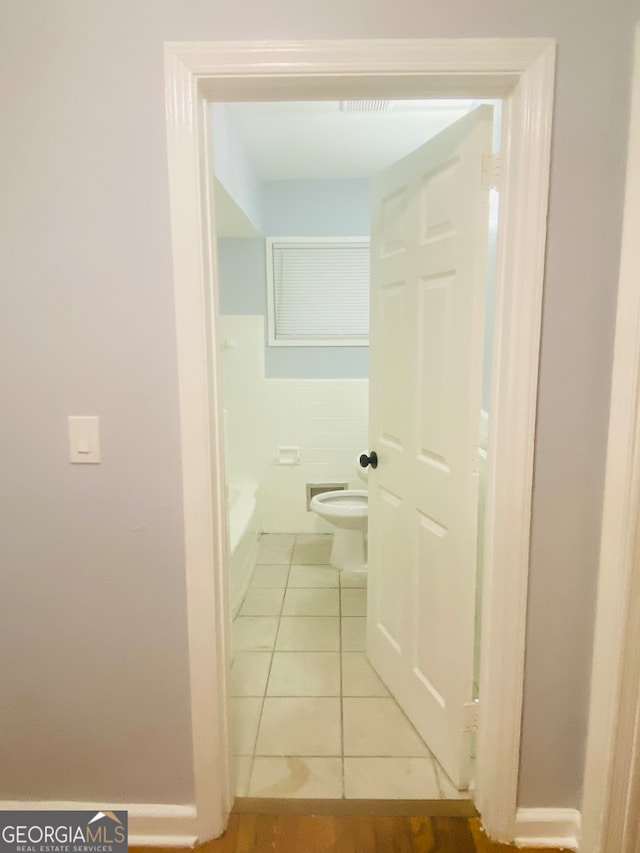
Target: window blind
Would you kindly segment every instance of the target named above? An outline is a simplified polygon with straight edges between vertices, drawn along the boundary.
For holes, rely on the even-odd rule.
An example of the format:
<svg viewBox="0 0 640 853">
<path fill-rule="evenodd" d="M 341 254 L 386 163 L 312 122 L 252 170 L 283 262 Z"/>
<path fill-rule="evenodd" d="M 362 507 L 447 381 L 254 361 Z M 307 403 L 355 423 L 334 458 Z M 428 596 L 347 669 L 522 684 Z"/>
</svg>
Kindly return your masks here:
<svg viewBox="0 0 640 853">
<path fill-rule="evenodd" d="M 369 334 L 369 285 L 370 269 L 368 241 L 354 242 L 272 243 L 274 324 L 276 341 L 338 339 L 367 341 Z"/>
</svg>

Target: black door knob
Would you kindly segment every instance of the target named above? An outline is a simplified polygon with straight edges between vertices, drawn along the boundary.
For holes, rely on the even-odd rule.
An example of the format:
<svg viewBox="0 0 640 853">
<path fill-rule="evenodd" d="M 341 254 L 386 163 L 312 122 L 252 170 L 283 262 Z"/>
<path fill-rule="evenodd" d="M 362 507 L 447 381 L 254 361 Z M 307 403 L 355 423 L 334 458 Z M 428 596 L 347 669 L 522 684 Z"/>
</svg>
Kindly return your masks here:
<svg viewBox="0 0 640 853">
<path fill-rule="evenodd" d="M 369 456 L 362 454 L 359 459 L 361 467 L 365 468 L 369 466 L 373 469 L 377 468 L 378 463 L 378 459 L 376 451 L 372 451 Z"/>
</svg>

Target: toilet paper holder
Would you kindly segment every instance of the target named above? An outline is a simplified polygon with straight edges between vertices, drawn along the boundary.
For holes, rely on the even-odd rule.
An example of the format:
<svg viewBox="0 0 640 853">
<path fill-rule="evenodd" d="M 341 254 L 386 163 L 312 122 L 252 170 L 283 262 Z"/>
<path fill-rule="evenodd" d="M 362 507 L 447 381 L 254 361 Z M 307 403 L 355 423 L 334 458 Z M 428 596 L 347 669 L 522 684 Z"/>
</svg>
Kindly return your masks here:
<svg viewBox="0 0 640 853">
<path fill-rule="evenodd" d="M 296 465 L 300 463 L 300 448 L 297 446 L 278 446 L 276 450 L 275 460 L 278 465 Z"/>
</svg>

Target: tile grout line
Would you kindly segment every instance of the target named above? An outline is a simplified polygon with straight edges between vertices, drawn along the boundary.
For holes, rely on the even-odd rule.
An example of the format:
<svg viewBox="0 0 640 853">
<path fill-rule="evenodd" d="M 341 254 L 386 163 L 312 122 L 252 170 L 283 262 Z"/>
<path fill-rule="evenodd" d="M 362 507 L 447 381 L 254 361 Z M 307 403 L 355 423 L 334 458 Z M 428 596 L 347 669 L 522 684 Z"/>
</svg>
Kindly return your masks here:
<svg viewBox="0 0 640 853">
<path fill-rule="evenodd" d="M 341 629 L 341 591 L 340 576 L 338 573 L 338 583 L 337 587 L 338 597 L 338 613 L 339 645 L 338 653 L 339 659 L 339 669 L 340 691 L 339 695 L 340 705 L 340 731 L 341 747 L 340 751 L 341 771 L 341 799 L 344 799 L 344 760 L 342 714 L 342 652 Z M 289 580 L 293 563 L 293 557 L 296 545 L 296 539 L 294 539 L 294 546 L 289 564 L 289 572 L 287 576 L 287 582 L 283 599 L 281 611 L 279 616 L 278 627 L 272 653 L 267 682 L 265 689 L 265 696 L 263 699 L 263 709 L 271 673 L 277 640 L 279 633 L 284 606 L 284 601 L 286 597 L 286 593 L 289 588 Z M 332 587 L 303 587 L 300 589 L 314 589 L 318 590 L 329 589 Z M 323 755 L 321 756 L 303 756 L 307 758 L 315 757 L 326 758 L 330 756 Z M 254 749 L 254 756 L 252 770 L 255 763 L 256 754 Z M 310 618 L 307 616 L 302 615 L 302 618 Z M 322 698 L 315 695 L 313 698 Z M 304 650 L 296 650 L 300 653 Z M 330 699 L 335 697 L 326 697 Z M 257 735 L 256 737 L 256 746 L 257 744 Z M 291 698 L 289 697 L 280 697 L 283 698 Z M 260 728 L 260 722 L 258 728 Z"/>
<path fill-rule="evenodd" d="M 346 756 L 355 760 L 363 759 L 429 759 L 422 754 L 406 753 L 399 754 L 395 753 L 392 755 L 386 753 L 372 754 L 369 753 Z M 340 758 L 340 756 L 326 753 L 297 753 L 290 756 L 282 756 L 275 753 L 267 753 L 256 757 L 266 757 L 270 758 L 279 757 L 312 758 L 318 758 L 322 759 L 329 758 Z M 288 697 L 278 697 L 282 699 Z M 243 758 L 249 756 L 239 756 Z M 328 697 L 332 699 L 337 697 Z M 441 799 L 447 799 L 445 796 Z"/>
<path fill-rule="evenodd" d="M 435 775 L 436 781 L 436 786 L 438 793 L 440 799 L 446 799 L 443 795 L 443 790 L 439 773 L 436 764 L 435 757 L 429 749 L 429 755 L 431 760 L 431 764 Z"/>
<path fill-rule="evenodd" d="M 261 707 L 256 733 L 253 743 L 253 748 L 249 757 L 250 761 L 247 782 L 247 789 L 245 795 L 248 796 L 255 757 L 255 749 L 262 711 L 262 705 Z M 237 613 L 232 622 L 232 623 L 241 617 L 244 602 L 251 588 L 253 576 L 246 590 Z M 241 755 L 234 755 L 234 765 L 236 780 L 236 790 L 233 796 L 239 796 L 237 791 L 239 776 L 238 759 Z M 232 655 L 232 666 L 235 661 L 236 650 L 233 647 L 233 638 L 231 644 L 233 650 Z M 257 563 L 258 553 L 256 554 L 252 574 L 259 564 Z M 229 695 L 229 704 L 236 698 L 241 698 Z M 258 538 L 258 552 L 261 538 L 264 535 L 261 533 Z"/>
<path fill-rule="evenodd" d="M 344 701 L 345 697 L 344 674 L 344 665 L 343 606 L 342 593 L 343 589 L 359 589 L 360 587 L 343 587 L 344 577 L 338 570 L 337 583 L 338 601 L 338 641 L 340 694 L 340 756 L 335 756 L 340 758 L 342 774 L 340 799 L 346 800 L 344 724 Z M 266 700 L 269 696 L 268 692 L 284 610 L 284 602 L 289 589 L 299 589 L 290 586 L 292 568 L 294 564 L 294 554 L 296 546 L 296 536 L 294 533 L 294 543 L 289 556 L 285 583 L 270 654 L 269 668 L 263 694 L 256 697 L 262 699 L 252 754 L 250 756 L 249 780 L 248 784 L 250 789 L 255 768 L 257 742 Z M 366 758 L 429 758 L 429 763 L 435 776 L 436 790 L 440 799 L 444 801 L 457 798 L 446 796 L 443 789 L 445 775 L 433 753 L 423 739 L 418 735 L 419 740 L 426 748 L 427 756 L 420 754 L 389 755 L 385 754 L 372 755 L 368 753 L 359 757 Z M 321 649 L 296 649 L 284 650 L 288 653 L 324 653 Z M 394 699 L 393 695 L 385 696 L 362 694 L 356 698 L 389 698 Z M 393 701 L 411 729 L 415 729 L 398 703 Z M 308 586 L 300 589 L 319 591 L 331 589 L 331 587 L 318 587 Z M 306 753 L 303 758 L 330 758 L 326 754 L 312 755 Z M 332 698 L 331 695 L 308 694 L 308 698 Z M 314 618 L 311 614 L 299 614 L 298 618 L 305 619 Z M 277 698 L 299 698 L 300 693 L 293 696 L 277 696 Z M 274 758 L 283 757 L 275 754 L 267 757 Z M 366 614 L 357 614 L 366 620 Z M 308 564 L 316 567 L 320 564 Z M 305 564 L 300 565 L 305 568 Z"/>
<path fill-rule="evenodd" d="M 341 694 L 333 693 L 288 693 L 286 694 L 269 694 L 267 698 L 275 698 L 282 699 L 286 698 L 295 699 L 331 699 L 340 698 Z M 369 699 L 376 700 L 394 698 L 389 695 L 358 694 L 346 696 L 344 698 L 360 700 L 361 699 Z M 241 694 L 233 698 L 263 698 L 258 694 Z M 306 654 L 337 654 L 334 652 L 312 652 Z M 279 654 L 290 654 L 290 652 L 279 652 Z M 416 753 L 417 756 L 422 753 Z M 422 741 L 423 746 L 425 741 Z"/>
<path fill-rule="evenodd" d="M 341 767 L 342 799 L 346 799 L 345 763 L 344 748 L 344 707 L 343 656 L 342 625 L 342 573 L 339 569 L 338 582 L 338 588 L 339 594 L 338 599 L 339 633 L 339 658 L 340 680 L 340 723 L 341 745 Z"/>
<path fill-rule="evenodd" d="M 289 558 L 287 575 L 286 577 L 283 595 L 278 616 L 278 623 L 272 646 L 270 660 L 264 690 L 256 732 L 254 741 L 252 759 L 250 768 L 247 795 L 250 793 L 252 780 L 257 754 L 257 744 L 260 731 L 271 671 L 278 637 L 280 628 L 282 615 L 291 568 L 293 553 L 295 546 L 295 536 L 294 541 Z"/>
<path fill-rule="evenodd" d="M 344 676 L 344 665 L 343 606 L 342 593 L 344 577 L 338 571 L 337 580 L 338 604 L 338 632 L 339 644 L 338 653 L 340 657 L 339 666 L 340 689 L 339 693 L 340 703 L 340 723 L 341 729 L 340 736 L 341 740 L 340 757 L 342 776 L 341 794 L 337 795 L 343 800 L 346 800 L 344 725 L 344 701 L 345 697 Z M 290 587 L 291 571 L 294 564 L 295 538 L 294 545 L 288 561 L 288 570 L 279 614 L 277 618 L 277 626 L 270 654 L 269 670 L 267 674 L 267 679 L 262 698 L 262 702 L 250 768 L 249 786 L 251 786 L 257 755 L 256 749 L 259 731 L 266 701 L 270 678 L 275 658 L 276 648 L 284 610 L 284 602 L 288 590 L 295 587 Z M 360 757 L 365 758 L 376 758 L 380 759 L 393 758 L 428 758 L 432 771 L 435 776 L 436 790 L 440 799 L 445 800 L 451 799 L 443 794 L 443 775 L 439 770 L 439 765 L 431 751 L 418 734 L 419 741 L 426 747 L 427 755 L 411 753 L 402 755 L 394 755 L 382 754 L 374 755 L 368 754 Z M 318 649 L 288 649 L 287 653 L 323 653 Z M 325 754 L 299 756 L 303 758 L 325 759 L 330 757 Z M 394 697 L 364 694 L 357 697 L 376 699 Z M 321 591 L 332 587 L 301 587 L 301 589 Z M 400 707 L 395 703 L 401 714 L 415 733 L 414 728 Z M 309 694 L 308 698 L 333 698 L 330 696 L 324 696 Z M 298 618 L 313 618 L 309 615 L 302 615 Z M 283 756 L 273 755 L 269 758 L 278 758 Z M 289 698 L 287 695 L 279 698 Z"/>
</svg>

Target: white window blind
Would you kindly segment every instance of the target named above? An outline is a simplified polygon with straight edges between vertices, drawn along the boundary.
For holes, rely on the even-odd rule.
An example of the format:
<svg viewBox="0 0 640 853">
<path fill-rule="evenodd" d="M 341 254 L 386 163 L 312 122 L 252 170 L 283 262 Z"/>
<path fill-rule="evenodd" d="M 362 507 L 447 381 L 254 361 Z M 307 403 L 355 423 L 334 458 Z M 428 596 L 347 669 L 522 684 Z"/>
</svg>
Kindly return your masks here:
<svg viewBox="0 0 640 853">
<path fill-rule="evenodd" d="M 270 307 L 272 312 L 270 344 L 336 344 L 367 345 L 369 333 L 369 279 L 370 275 L 369 242 L 365 240 L 283 241 L 270 240 Z"/>
</svg>

